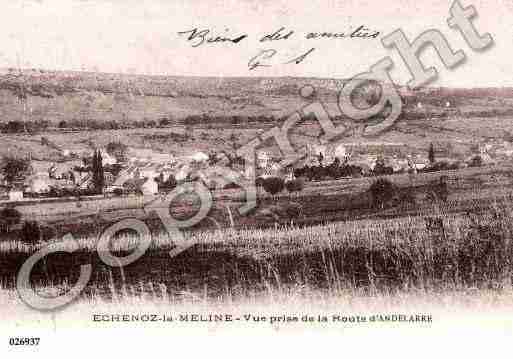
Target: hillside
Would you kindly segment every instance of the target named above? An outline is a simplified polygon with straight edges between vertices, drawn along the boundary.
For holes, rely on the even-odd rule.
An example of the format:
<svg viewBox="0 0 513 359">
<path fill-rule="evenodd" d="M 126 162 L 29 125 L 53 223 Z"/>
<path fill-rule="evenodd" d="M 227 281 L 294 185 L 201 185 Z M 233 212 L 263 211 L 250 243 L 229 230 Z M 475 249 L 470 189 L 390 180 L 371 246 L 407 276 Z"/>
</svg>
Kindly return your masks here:
<svg viewBox="0 0 513 359">
<path fill-rule="evenodd" d="M 55 151 L 38 146 L 41 136 L 46 136 L 66 148 L 80 146 L 86 149 L 93 143 L 102 143 L 120 136 L 132 146 L 151 147 L 165 151 L 187 151 L 193 148 L 206 148 L 227 149 L 245 142 L 283 117 L 299 109 L 308 102 L 299 95 L 300 88 L 307 84 L 312 85 L 330 113 L 335 116 L 340 114 L 337 104 L 337 90 L 343 86 L 344 80 L 301 78 L 228 78 L 180 77 L 30 70 L 19 71 L 10 69 L 0 73 L 0 123 L 4 124 L 25 118 L 27 122 L 45 123 L 45 128 L 58 126 L 63 123 L 68 127 L 82 126 L 90 130 L 110 128 L 117 131 L 89 131 L 85 134 L 55 134 L 44 129 L 29 135 L 2 135 L 4 142 L 3 151 L 32 152 L 46 159 L 56 159 Z M 426 88 L 414 92 L 400 87 L 404 103 L 403 114 L 392 130 L 380 137 L 378 141 L 401 144 L 413 148 L 425 148 L 428 142 L 460 144 L 466 153 L 472 144 L 494 141 L 513 141 L 513 88 L 456 89 L 440 88 Z M 165 127 L 182 125 L 188 121 L 193 124 L 192 129 L 205 131 L 187 134 L 186 138 L 155 128 L 164 123 Z M 301 137 L 311 137 L 319 130 L 312 126 L 302 126 L 295 132 Z M 149 127 L 160 133 L 156 135 L 142 131 L 141 127 Z M 346 140 L 368 141 L 357 136 Z M 116 134 L 119 128 L 125 128 L 129 132 Z"/>
</svg>

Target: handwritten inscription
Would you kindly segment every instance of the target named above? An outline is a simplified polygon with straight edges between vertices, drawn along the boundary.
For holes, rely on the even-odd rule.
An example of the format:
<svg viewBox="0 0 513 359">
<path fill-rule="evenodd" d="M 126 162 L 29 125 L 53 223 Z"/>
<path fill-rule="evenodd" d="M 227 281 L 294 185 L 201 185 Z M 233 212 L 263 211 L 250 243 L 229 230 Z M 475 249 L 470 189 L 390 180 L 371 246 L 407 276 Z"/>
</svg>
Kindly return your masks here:
<svg viewBox="0 0 513 359">
<path fill-rule="evenodd" d="M 379 31 L 371 30 L 366 27 L 362 25 L 353 31 L 347 32 L 310 32 L 306 34 L 305 38 L 309 40 L 314 39 L 338 39 L 349 38 L 353 39 L 357 38 L 364 39 L 374 39 L 379 37 L 380 33 Z"/>
<path fill-rule="evenodd" d="M 246 34 L 235 36 L 223 35 L 225 36 L 214 35 L 210 29 L 197 30 L 199 28 L 195 28 L 190 30 L 178 32 L 179 35 L 188 35 L 186 38 L 191 44 L 192 47 L 198 47 L 205 44 L 222 43 L 231 43 L 236 44 L 249 36 Z"/>
<path fill-rule="evenodd" d="M 261 43 L 273 42 L 279 44 L 287 42 L 294 38 L 304 42 L 310 42 L 315 40 L 332 39 L 377 39 L 381 33 L 380 31 L 372 30 L 364 25 L 361 25 L 348 31 L 328 32 L 308 32 L 303 34 L 299 34 L 294 30 L 282 26 L 267 33 L 260 34 L 255 40 Z M 178 34 L 190 43 L 191 47 L 198 47 L 208 45 L 223 44 L 237 44 L 250 37 L 247 33 L 239 34 L 230 33 L 229 29 L 225 29 L 224 34 L 216 33 L 212 29 L 195 27 L 189 30 L 177 32 Z M 312 47 L 306 51 L 296 56 L 286 55 L 281 56 L 276 49 L 269 49 L 261 50 L 247 62 L 249 70 L 253 70 L 264 67 L 269 67 L 278 64 L 300 64 L 312 54 L 317 48 Z"/>
<path fill-rule="evenodd" d="M 273 33 L 265 35 L 260 39 L 260 42 L 268 41 L 285 40 L 289 39 L 294 33 L 292 30 L 287 32 L 284 27 L 281 27 L 281 28 Z"/>
<path fill-rule="evenodd" d="M 267 49 L 265 50 L 261 50 L 257 55 L 253 57 L 249 60 L 248 65 L 249 70 L 254 70 L 260 67 L 268 67 L 272 66 L 272 60 L 274 56 L 278 54 L 278 51 L 274 49 Z M 304 61 L 307 57 L 309 55 L 316 49 L 312 48 L 306 52 L 287 61 L 282 64 L 299 64 Z"/>
</svg>

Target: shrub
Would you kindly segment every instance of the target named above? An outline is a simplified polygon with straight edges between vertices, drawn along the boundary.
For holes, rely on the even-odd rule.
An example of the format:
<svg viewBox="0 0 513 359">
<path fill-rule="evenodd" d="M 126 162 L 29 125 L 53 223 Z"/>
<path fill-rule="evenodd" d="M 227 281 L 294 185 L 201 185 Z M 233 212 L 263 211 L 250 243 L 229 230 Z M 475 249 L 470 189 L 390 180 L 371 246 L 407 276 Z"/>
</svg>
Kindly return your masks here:
<svg viewBox="0 0 513 359">
<path fill-rule="evenodd" d="M 414 190 L 410 188 L 404 190 L 396 196 L 397 198 L 397 205 L 400 205 L 404 207 L 413 206 L 416 204 L 416 198 Z"/>
<path fill-rule="evenodd" d="M 286 204 L 285 208 L 285 212 L 288 218 L 297 218 L 301 216 L 303 212 L 303 208 L 300 203 L 291 202 Z"/>
<path fill-rule="evenodd" d="M 21 230 L 21 237 L 22 241 L 29 243 L 32 243 L 38 241 L 41 237 L 41 230 L 38 222 L 36 221 L 25 221 Z"/>
<path fill-rule="evenodd" d="M 17 120 L 13 121 L 10 121 L 2 127 L 2 132 L 7 133 L 19 133 L 24 132 L 25 128 L 23 123 L 20 121 L 15 121 Z"/>
<path fill-rule="evenodd" d="M 374 176 L 392 175 L 393 173 L 393 168 L 391 167 L 380 164 L 378 164 L 374 167 L 373 172 Z"/>
<path fill-rule="evenodd" d="M 396 186 L 390 181 L 384 178 L 379 178 L 370 186 L 369 190 L 372 196 L 373 205 L 382 208 L 388 206 L 393 199 L 397 191 Z"/>
<path fill-rule="evenodd" d="M 255 186 L 258 187 L 263 187 L 265 180 L 265 179 L 261 177 L 257 177 L 255 181 Z"/>
<path fill-rule="evenodd" d="M 483 161 L 481 157 L 482 156 L 477 155 L 473 157 L 468 164 L 469 167 L 481 167 L 483 165 Z"/>
<path fill-rule="evenodd" d="M 5 207 L 7 208 L 3 208 L 0 212 L 0 217 L 3 223 L 2 229 L 5 231 L 9 232 L 11 227 L 20 223 L 21 217 L 21 213 L 16 209 L 12 207 Z"/>
<path fill-rule="evenodd" d="M 269 177 L 264 180 L 263 185 L 265 191 L 273 195 L 274 195 L 283 191 L 285 185 L 283 179 L 278 177 Z"/>
<path fill-rule="evenodd" d="M 304 182 L 300 179 L 294 179 L 286 182 L 285 181 L 285 186 L 288 192 L 299 192 L 303 190 L 304 186 Z"/>
<path fill-rule="evenodd" d="M 123 189 L 119 188 L 115 188 L 113 191 L 113 193 L 117 196 L 122 196 L 124 193 Z"/>
<path fill-rule="evenodd" d="M 13 156 L 3 156 L 0 170 L 6 182 L 11 183 L 25 180 L 31 169 L 31 165 L 29 160 L 25 158 L 20 158 Z"/>
<path fill-rule="evenodd" d="M 448 198 L 449 194 L 449 191 L 447 181 L 447 177 L 445 176 L 441 176 L 438 181 L 434 181 L 429 184 L 429 189 L 427 195 L 427 199 L 434 202 L 435 201 L 440 200 L 444 202 L 446 202 Z"/>
</svg>

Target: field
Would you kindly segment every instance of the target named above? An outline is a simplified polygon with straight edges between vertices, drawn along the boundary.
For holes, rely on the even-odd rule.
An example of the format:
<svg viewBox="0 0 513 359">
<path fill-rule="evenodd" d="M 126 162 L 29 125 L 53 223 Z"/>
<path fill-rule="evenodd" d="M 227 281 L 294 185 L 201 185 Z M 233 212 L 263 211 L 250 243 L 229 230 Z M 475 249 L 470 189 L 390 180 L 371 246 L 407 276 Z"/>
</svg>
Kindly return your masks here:
<svg viewBox="0 0 513 359">
<path fill-rule="evenodd" d="M 186 240 L 196 244 L 173 258 L 168 253 L 174 246 L 173 242 L 152 217 L 142 217 L 152 228 L 151 246 L 144 256 L 135 262 L 120 269 L 110 267 L 101 262 L 96 251 L 98 230 L 112 223 L 113 219 L 89 223 L 81 217 L 80 224 L 89 229 L 72 232 L 79 243 L 80 250 L 72 254 L 52 254 L 37 264 L 32 277 L 33 285 L 44 292 L 63 294 L 78 277 L 80 264 L 93 264 L 91 279 L 80 300 L 94 303 L 116 301 L 126 303 L 141 299 L 178 303 L 207 303 L 303 300 L 315 298 L 331 301 L 347 296 L 364 297 L 439 296 L 449 292 L 461 298 L 483 292 L 498 298 L 510 298 L 513 270 L 513 219 L 511 170 L 506 167 L 484 167 L 480 168 L 412 176 L 389 176 L 401 188 L 414 192 L 415 203 L 407 205 L 399 203 L 384 209 L 373 208 L 366 190 L 373 180 L 368 178 L 311 183 L 300 194 L 272 196 L 261 194 L 257 210 L 246 218 L 234 215 L 233 227 L 227 217 L 226 206 L 238 207 L 243 197 L 239 190 L 224 191 L 215 194 L 215 206 L 209 217 L 217 219 L 218 227 L 207 221 L 185 232 Z M 0 269 L 1 287 L 7 290 L 14 290 L 15 274 L 25 259 L 46 242 L 23 243 L 17 238 L 5 238 L 0 244 L 0 256 L 3 265 Z M 111 250 L 120 257 L 132 252 L 138 243 L 138 236 L 128 232 L 119 234 L 111 244 Z M 446 201 L 425 199 L 430 187 L 441 175 L 449 177 L 450 195 Z M 187 198 L 170 209 L 174 214 L 193 208 L 193 199 Z M 71 228 L 63 225 L 61 235 Z"/>
</svg>

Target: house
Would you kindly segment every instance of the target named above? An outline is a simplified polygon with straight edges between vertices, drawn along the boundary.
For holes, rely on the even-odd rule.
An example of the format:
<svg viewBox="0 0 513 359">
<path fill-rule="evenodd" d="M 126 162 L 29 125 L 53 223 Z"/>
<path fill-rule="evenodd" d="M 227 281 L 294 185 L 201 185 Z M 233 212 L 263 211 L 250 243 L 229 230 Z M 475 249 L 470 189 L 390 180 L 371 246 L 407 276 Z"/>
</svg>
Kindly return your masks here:
<svg viewBox="0 0 513 359">
<path fill-rule="evenodd" d="M 348 153 L 344 144 L 340 144 L 334 148 L 334 157 L 337 158 L 343 162 L 345 161 L 348 155 Z"/>
<path fill-rule="evenodd" d="M 191 171 L 191 169 L 189 165 L 187 164 L 182 164 L 178 169 L 175 175 L 175 179 L 178 181 L 185 181 Z"/>
<path fill-rule="evenodd" d="M 151 178 L 157 178 L 160 174 L 158 170 L 156 165 L 150 164 L 148 164 L 148 165 L 144 167 L 139 169 L 139 176 L 142 178 L 146 178 L 144 177 Z"/>
<path fill-rule="evenodd" d="M 141 159 L 148 160 L 152 159 L 154 157 L 155 153 L 152 149 L 146 148 L 130 148 L 128 152 L 130 157 L 130 161 L 133 162 Z"/>
<path fill-rule="evenodd" d="M 71 174 L 74 170 L 74 169 L 82 166 L 82 163 L 79 161 L 67 161 L 65 162 L 52 164 L 48 171 L 49 177 L 55 179 L 62 179 L 71 180 Z"/>
<path fill-rule="evenodd" d="M 359 158 L 357 162 L 360 164 L 364 164 L 368 167 L 369 167 L 371 171 L 374 170 L 378 157 L 379 156 L 373 155 L 369 155 Z"/>
<path fill-rule="evenodd" d="M 19 189 L 11 189 L 8 194 L 9 198 L 9 201 L 18 201 L 23 199 L 24 198 L 23 193 L 23 191 Z"/>
<path fill-rule="evenodd" d="M 32 193 L 44 193 L 49 191 L 50 189 L 51 181 L 49 175 L 46 173 L 37 173 L 36 175 L 29 179 L 28 184 L 29 184 L 29 188 Z"/>
<path fill-rule="evenodd" d="M 107 170 L 104 174 L 105 186 L 112 186 L 114 183 L 116 178 L 115 177 L 111 172 L 107 172 Z"/>
<path fill-rule="evenodd" d="M 145 195 L 153 195 L 158 194 L 158 183 L 152 178 L 130 178 L 125 181 L 122 186 L 112 186 L 112 188 L 123 188 L 126 192 L 133 193 L 139 193 Z"/>
<path fill-rule="evenodd" d="M 109 154 L 106 150 L 101 150 L 102 161 L 102 165 L 105 166 L 117 164 L 117 159 Z"/>
<path fill-rule="evenodd" d="M 322 155 L 323 161 L 323 162 L 328 163 L 332 161 L 333 157 L 331 152 L 326 145 L 312 144 L 308 144 L 307 147 L 307 153 L 309 157 L 314 158 L 318 160 Z"/>
<path fill-rule="evenodd" d="M 145 195 L 153 195 L 158 194 L 158 184 L 155 180 L 155 179 L 150 177 L 150 178 L 145 179 L 145 181 L 141 184 L 140 188 L 141 192 Z"/>
<path fill-rule="evenodd" d="M 267 167 L 270 160 L 271 160 L 271 156 L 267 152 L 263 151 L 258 151 L 256 157 L 256 164 L 258 168 L 265 168 Z"/>
<path fill-rule="evenodd" d="M 92 175 L 93 174 L 89 173 L 87 175 L 82 178 L 81 179 L 79 183 L 76 183 L 77 186 L 81 189 L 88 189 L 94 187 Z"/>
<path fill-rule="evenodd" d="M 228 185 L 232 183 L 240 183 L 243 181 L 243 177 L 241 173 L 232 169 L 226 167 L 216 166 L 208 169 L 199 171 L 199 178 L 208 188 L 215 189 L 225 188 Z"/>
<path fill-rule="evenodd" d="M 265 178 L 270 177 L 279 177 L 281 174 L 281 166 L 277 163 L 269 163 L 267 167 L 263 169 L 262 173 L 259 177 Z"/>
<path fill-rule="evenodd" d="M 171 164 L 176 162 L 176 161 L 175 157 L 171 154 L 165 153 L 160 153 L 154 152 L 152 155 L 151 160 L 153 163 L 166 164 Z"/>
<path fill-rule="evenodd" d="M 131 166 L 121 171 L 118 175 L 112 186 L 117 187 L 122 187 L 127 180 L 135 178 L 135 174 L 137 170 L 136 166 Z"/>
<path fill-rule="evenodd" d="M 122 187 L 123 188 L 125 192 L 131 193 L 135 193 L 140 192 L 140 189 L 142 185 L 145 181 L 145 179 L 135 178 L 131 178 L 127 179 L 123 182 Z"/>
<path fill-rule="evenodd" d="M 406 171 L 407 170 L 410 168 L 409 163 L 407 159 L 399 158 L 396 156 L 395 156 L 390 160 L 389 164 L 392 168 L 394 172 Z"/>
<path fill-rule="evenodd" d="M 294 167 L 292 165 L 288 165 L 290 166 L 285 167 L 284 171 L 285 175 L 285 181 L 290 181 L 295 179 L 294 171 Z"/>
<path fill-rule="evenodd" d="M 191 161 L 196 162 L 204 162 L 208 161 L 209 157 L 208 155 L 202 152 L 197 152 L 195 153 L 189 157 Z"/>
</svg>

